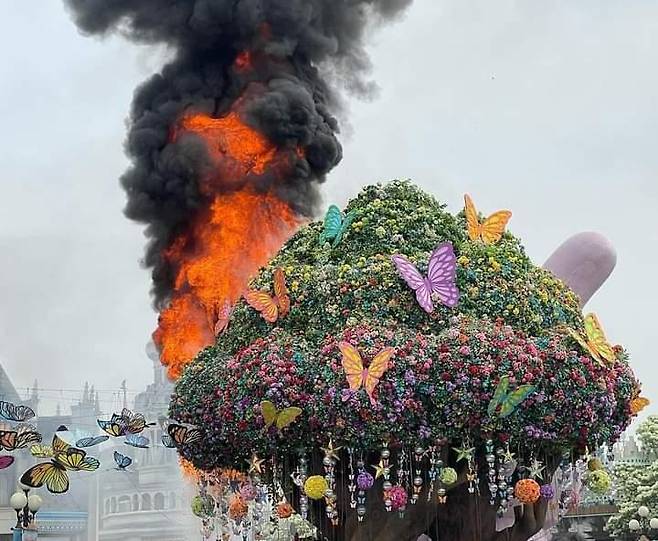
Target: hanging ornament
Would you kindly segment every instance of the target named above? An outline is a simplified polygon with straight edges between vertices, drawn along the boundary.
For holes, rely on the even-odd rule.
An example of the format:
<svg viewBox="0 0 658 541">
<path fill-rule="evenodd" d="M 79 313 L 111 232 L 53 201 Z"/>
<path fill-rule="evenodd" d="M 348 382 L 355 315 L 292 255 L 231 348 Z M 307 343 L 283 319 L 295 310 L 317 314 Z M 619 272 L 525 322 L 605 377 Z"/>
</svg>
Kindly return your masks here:
<svg viewBox="0 0 658 541">
<path fill-rule="evenodd" d="M 414 467 L 413 490 L 413 494 L 411 500 L 411 505 L 416 504 L 420 496 L 423 484 L 422 465 L 423 460 L 426 453 L 422 446 L 417 446 L 414 450 Z"/>
<path fill-rule="evenodd" d="M 319 475 L 315 475 L 307 478 L 304 484 L 304 491 L 308 497 L 314 500 L 318 500 L 322 499 L 329 488 L 325 477 Z"/>
<path fill-rule="evenodd" d="M 391 512 L 393 508 L 393 503 L 390 496 L 390 492 L 393 487 L 392 483 L 388 480 L 384 480 L 382 488 L 383 488 L 383 499 L 385 508 L 387 512 Z"/>
<path fill-rule="evenodd" d="M 350 509 L 356 509 L 357 505 L 355 494 L 356 490 L 354 466 L 353 461 L 353 451 L 352 447 L 347 449 L 349 458 L 348 465 L 348 488 L 350 495 Z"/>
<path fill-rule="evenodd" d="M 337 499 L 335 489 L 335 470 L 336 464 L 340 459 L 338 453 L 343 447 L 334 447 L 331 437 L 327 447 L 321 449 L 324 451 L 323 465 L 325 470 L 325 477 L 327 484 L 327 489 L 325 493 L 325 500 L 326 504 L 325 511 L 328 518 L 334 526 L 338 526 L 338 520 Z"/>
<path fill-rule="evenodd" d="M 429 460 L 430 464 L 428 474 L 430 482 L 427 497 L 427 501 L 430 502 L 434 492 L 435 484 L 438 475 L 437 466 L 438 461 L 437 454 L 437 450 L 436 446 L 431 446 L 429 450 Z"/>
<path fill-rule="evenodd" d="M 497 476 L 495 465 L 496 458 L 494 454 L 494 445 L 493 440 L 490 439 L 486 441 L 485 448 L 486 452 L 485 457 L 488 469 L 488 483 L 490 494 L 490 505 L 495 505 L 498 491 Z"/>
<path fill-rule="evenodd" d="M 515 496 L 521 503 L 528 504 L 536 503 L 540 497 L 540 486 L 534 479 L 521 479 L 516 483 L 515 490 Z"/>
<path fill-rule="evenodd" d="M 357 498 L 357 517 L 359 523 L 363 522 L 366 512 L 366 492 L 374 485 L 374 478 L 365 469 L 365 462 L 362 455 L 357 462 L 357 469 L 358 473 L 357 478 L 357 485 L 358 489 Z"/>
</svg>

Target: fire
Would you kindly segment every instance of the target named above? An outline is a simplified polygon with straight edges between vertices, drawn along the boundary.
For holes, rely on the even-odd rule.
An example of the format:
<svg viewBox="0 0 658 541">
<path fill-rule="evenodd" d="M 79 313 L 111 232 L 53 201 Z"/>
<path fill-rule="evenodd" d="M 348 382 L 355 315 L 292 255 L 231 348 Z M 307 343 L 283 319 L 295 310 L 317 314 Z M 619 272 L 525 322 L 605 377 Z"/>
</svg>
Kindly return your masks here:
<svg viewBox="0 0 658 541">
<path fill-rule="evenodd" d="M 216 341 L 213 330 L 219 313 L 227 301 L 232 305 L 240 298 L 249 280 L 276 252 L 300 225 L 300 219 L 289 206 L 271 191 L 262 191 L 249 184 L 248 179 L 272 173 L 278 179 L 290 162 L 289 151 L 280 151 L 263 136 L 242 122 L 236 112 L 219 119 L 198 115 L 183 117 L 174 133 L 174 140 L 186 133 L 196 134 L 205 141 L 213 167 L 201 182 L 201 190 L 208 198 L 208 205 L 199 211 L 193 221 L 166 249 L 163 256 L 175 271 L 174 291 L 169 306 L 161 313 L 154 339 L 160 349 L 161 361 L 167 366 L 169 377 L 176 379 L 185 365 L 202 349 Z"/>
<path fill-rule="evenodd" d="M 235 66 L 238 71 L 247 71 L 253 67 L 252 60 L 252 54 L 249 50 L 240 52 L 235 59 Z"/>
</svg>

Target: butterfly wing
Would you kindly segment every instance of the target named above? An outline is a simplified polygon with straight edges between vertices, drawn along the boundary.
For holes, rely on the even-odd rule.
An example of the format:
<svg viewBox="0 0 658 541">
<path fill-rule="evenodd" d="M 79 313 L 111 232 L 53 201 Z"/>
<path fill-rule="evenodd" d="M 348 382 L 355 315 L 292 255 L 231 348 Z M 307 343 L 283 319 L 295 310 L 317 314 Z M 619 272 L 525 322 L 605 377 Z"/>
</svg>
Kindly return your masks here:
<svg viewBox="0 0 658 541">
<path fill-rule="evenodd" d="M 344 235 L 349 228 L 356 217 L 356 213 L 354 211 L 350 211 L 345 217 L 340 228 L 338 233 L 335 237 L 332 244 L 334 248 L 341 242 Z"/>
<path fill-rule="evenodd" d="M 18 433 L 14 430 L 0 430 L 0 448 L 10 451 L 16 450 L 16 440 Z"/>
<path fill-rule="evenodd" d="M 2 455 L 4 456 L 0 456 L 0 470 L 6 469 L 7 468 L 11 466 L 14 462 L 14 457 L 9 455 Z"/>
<path fill-rule="evenodd" d="M 172 439 L 176 446 L 182 446 L 191 444 L 200 441 L 203 437 L 203 433 L 200 428 L 194 427 L 189 428 L 186 426 L 175 423 L 171 423 L 167 428 L 167 432 Z"/>
<path fill-rule="evenodd" d="M 340 209 L 335 205 L 331 205 L 328 209 L 325 218 L 323 231 L 320 236 L 320 241 L 324 242 L 327 240 L 334 240 L 340 231 L 342 222 L 342 214 Z"/>
<path fill-rule="evenodd" d="M 108 440 L 110 436 L 104 435 L 93 437 L 89 437 L 78 439 L 76 442 L 76 447 L 85 448 L 95 446 Z"/>
<path fill-rule="evenodd" d="M 431 292 L 424 278 L 416 266 L 412 263 L 404 256 L 397 254 L 391 258 L 399 274 L 404 280 L 410 288 L 416 292 L 416 297 L 419 304 L 426 312 L 431 313 L 434 308 L 431 297 Z"/>
<path fill-rule="evenodd" d="M 289 313 L 291 304 L 285 279 L 285 275 L 283 269 L 277 268 L 274 272 L 273 280 L 274 284 L 274 290 L 276 302 L 278 306 L 279 313 L 281 317 L 285 317 Z"/>
<path fill-rule="evenodd" d="M 379 352 L 372 360 L 367 370 L 364 386 L 367 393 L 371 400 L 374 401 L 373 392 L 382 376 L 389 369 L 389 362 L 394 353 L 395 349 L 389 347 Z"/>
<path fill-rule="evenodd" d="M 499 415 L 500 418 L 505 418 L 512 414 L 518 405 L 522 403 L 535 389 L 535 385 L 522 385 L 510 393 L 503 399 L 500 410 Z"/>
<path fill-rule="evenodd" d="M 357 349 L 347 342 L 343 341 L 339 343 L 339 348 L 342 354 L 342 365 L 345 372 L 348 383 L 351 390 L 359 390 L 363 380 L 364 368 L 361 356 Z"/>
<path fill-rule="evenodd" d="M 251 307 L 258 311 L 265 320 L 270 323 L 276 322 L 278 318 L 278 307 L 274 299 L 270 295 L 268 292 L 250 290 L 245 293 L 245 300 Z"/>
<path fill-rule="evenodd" d="M 128 467 L 132 464 L 132 458 L 122 454 L 117 451 L 114 451 L 114 459 L 119 469 L 124 469 Z"/>
<path fill-rule="evenodd" d="M 161 439 L 163 446 L 169 448 L 175 448 L 175 445 L 172 438 L 167 434 L 162 434 Z"/>
<path fill-rule="evenodd" d="M 512 215 L 510 211 L 505 210 L 496 212 L 484 220 L 481 226 L 481 232 L 482 240 L 487 244 L 492 244 L 498 242 L 501 238 Z"/>
<path fill-rule="evenodd" d="M 509 376 L 505 376 L 500 379 L 493 396 L 489 403 L 487 412 L 490 417 L 494 415 L 499 405 L 503 402 L 504 398 L 507 394 L 509 386 Z"/>
<path fill-rule="evenodd" d="M 428 276 L 433 292 L 437 294 L 444 305 L 452 308 L 456 306 L 459 300 L 459 291 L 456 284 L 457 261 L 453 246 L 450 242 L 446 242 L 439 245 L 432 253 L 429 260 L 428 269 Z"/>
<path fill-rule="evenodd" d="M 272 402 L 268 400 L 263 400 L 260 405 L 263 417 L 265 421 L 265 425 L 269 428 L 277 419 L 277 410 L 275 406 Z"/>
<path fill-rule="evenodd" d="M 145 449 L 149 447 L 149 439 L 143 436 L 138 435 L 134 434 L 128 434 L 124 442 L 128 445 L 138 448 L 143 448 Z"/>
<path fill-rule="evenodd" d="M 643 397 L 638 397 L 630 401 L 630 405 L 631 413 L 635 415 L 639 414 L 644 408 L 650 404 L 650 402 L 647 398 Z"/>
<path fill-rule="evenodd" d="M 464 194 L 465 206 L 465 215 L 467 223 L 467 228 L 469 237 L 472 241 L 476 241 L 480 239 L 482 233 L 482 229 L 476 208 L 471 198 L 468 194 Z"/>
<path fill-rule="evenodd" d="M 110 421 L 102 420 L 96 420 L 100 428 L 109 435 L 113 437 L 118 437 L 122 436 L 126 434 L 126 425 L 124 421 L 119 417 L 118 419 L 108 420 Z"/>
<path fill-rule="evenodd" d="M 221 310 L 219 311 L 217 320 L 215 324 L 214 331 L 216 336 L 221 335 L 228 327 L 232 310 L 231 304 L 227 300 L 223 306 Z"/>
<path fill-rule="evenodd" d="M 54 449 L 50 446 L 39 444 L 35 444 L 30 447 L 30 451 L 31 455 L 37 458 L 50 458 L 54 456 Z"/>
<path fill-rule="evenodd" d="M 614 363 L 616 360 L 614 350 L 607 340 L 601 324 L 596 315 L 592 313 L 586 316 L 584 321 L 588 342 L 588 349 L 593 350 L 601 357 L 610 363 Z"/>
<path fill-rule="evenodd" d="M 54 434 L 51 446 L 53 452 L 53 456 L 56 456 L 62 453 L 66 453 L 71 447 L 70 445 L 56 434 Z"/>
<path fill-rule="evenodd" d="M 300 416 L 302 412 L 301 408 L 297 407 L 287 407 L 281 411 L 278 415 L 276 420 L 277 428 L 281 430 L 291 424 Z"/>
<path fill-rule="evenodd" d="M 60 494 L 67 492 L 69 488 L 69 480 L 65 469 L 61 466 L 52 462 L 38 464 L 30 468 L 21 476 L 20 481 L 23 485 L 33 488 L 40 488 L 45 484 L 47 488 L 51 493 Z"/>
<path fill-rule="evenodd" d="M 0 416 L 10 421 L 19 422 L 24 422 L 35 417 L 35 413 L 32 408 L 22 405 L 16 405 L 10 402 L 4 401 L 0 401 Z"/>
</svg>

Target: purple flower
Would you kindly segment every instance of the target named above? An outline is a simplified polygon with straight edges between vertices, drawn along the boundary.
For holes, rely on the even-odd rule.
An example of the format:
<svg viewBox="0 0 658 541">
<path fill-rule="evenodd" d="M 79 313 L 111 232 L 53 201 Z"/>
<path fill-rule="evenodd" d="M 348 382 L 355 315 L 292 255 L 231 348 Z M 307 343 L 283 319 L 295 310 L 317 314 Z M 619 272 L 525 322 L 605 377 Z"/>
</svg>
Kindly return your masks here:
<svg viewBox="0 0 658 541">
<path fill-rule="evenodd" d="M 544 499 L 549 500 L 553 499 L 555 495 L 554 487 L 550 484 L 545 484 L 540 487 L 540 494 Z"/>
<path fill-rule="evenodd" d="M 364 471 L 359 473 L 357 477 L 357 485 L 360 490 L 369 490 L 373 486 L 374 482 L 374 477 L 369 473 Z"/>
</svg>

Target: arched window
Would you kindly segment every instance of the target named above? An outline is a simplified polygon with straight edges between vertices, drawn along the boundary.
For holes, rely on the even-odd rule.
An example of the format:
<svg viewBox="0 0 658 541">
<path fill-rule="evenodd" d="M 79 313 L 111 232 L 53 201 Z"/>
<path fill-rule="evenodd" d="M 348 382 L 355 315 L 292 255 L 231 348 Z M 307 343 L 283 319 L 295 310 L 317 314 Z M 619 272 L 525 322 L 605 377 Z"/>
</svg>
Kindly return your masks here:
<svg viewBox="0 0 658 541">
<path fill-rule="evenodd" d="M 154 504 L 154 509 L 157 510 L 163 510 L 165 506 L 164 503 L 165 499 L 163 494 L 161 493 L 156 493 L 153 500 Z"/>
<path fill-rule="evenodd" d="M 130 512 L 131 508 L 131 501 L 129 496 L 125 495 L 124 496 L 120 496 L 118 499 L 118 512 L 121 513 L 125 513 Z"/>
<path fill-rule="evenodd" d="M 117 511 L 117 501 L 115 497 L 112 497 L 111 500 L 111 513 L 116 513 Z"/>
<path fill-rule="evenodd" d="M 135 493 L 132 497 L 132 511 L 134 512 L 139 511 L 139 496 L 136 494 Z"/>
<path fill-rule="evenodd" d="M 151 504 L 151 498 L 150 494 L 143 494 L 142 497 L 142 503 L 141 510 L 144 511 L 149 511 L 152 509 Z"/>
<path fill-rule="evenodd" d="M 176 496 L 174 492 L 171 492 L 169 495 L 169 508 L 171 509 L 175 509 L 176 507 Z"/>
</svg>

